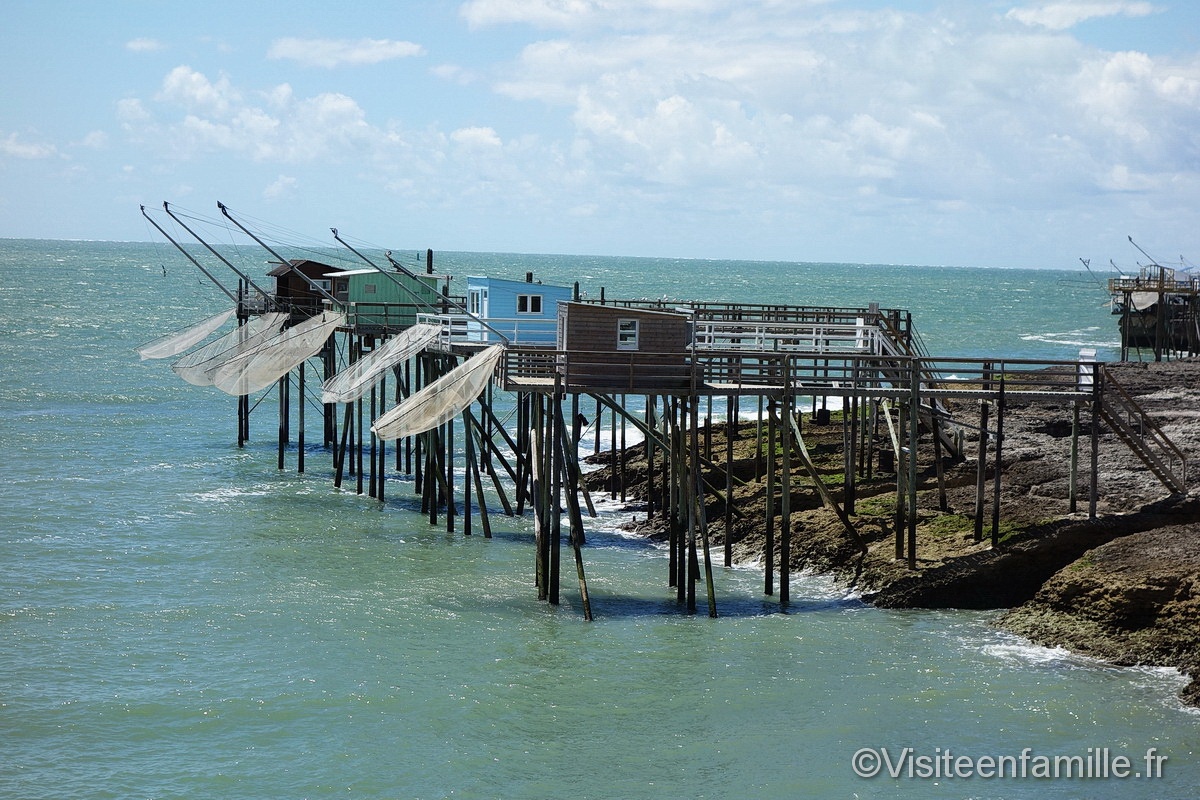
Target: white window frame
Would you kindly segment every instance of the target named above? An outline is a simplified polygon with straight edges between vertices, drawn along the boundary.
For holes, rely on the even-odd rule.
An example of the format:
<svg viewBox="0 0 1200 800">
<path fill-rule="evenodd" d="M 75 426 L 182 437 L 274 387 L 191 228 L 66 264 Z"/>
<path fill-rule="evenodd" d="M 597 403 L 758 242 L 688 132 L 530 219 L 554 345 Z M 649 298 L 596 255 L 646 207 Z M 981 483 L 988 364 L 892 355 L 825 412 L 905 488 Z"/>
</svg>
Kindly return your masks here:
<svg viewBox="0 0 1200 800">
<path fill-rule="evenodd" d="M 617 318 L 617 333 L 616 350 L 621 351 L 635 351 L 639 349 L 640 331 L 640 320 L 633 318 Z"/>
<path fill-rule="evenodd" d="M 544 306 L 542 294 L 517 294 L 516 313 L 520 315 L 541 315 Z"/>
</svg>

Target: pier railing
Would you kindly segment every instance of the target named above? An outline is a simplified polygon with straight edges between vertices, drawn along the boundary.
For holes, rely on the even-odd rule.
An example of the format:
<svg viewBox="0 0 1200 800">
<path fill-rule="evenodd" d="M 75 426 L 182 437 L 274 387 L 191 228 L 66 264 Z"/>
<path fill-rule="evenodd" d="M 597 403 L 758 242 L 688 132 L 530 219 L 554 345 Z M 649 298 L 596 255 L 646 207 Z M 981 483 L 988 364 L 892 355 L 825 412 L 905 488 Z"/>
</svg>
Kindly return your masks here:
<svg viewBox="0 0 1200 800">
<path fill-rule="evenodd" d="M 881 354 L 884 348 L 882 331 L 877 327 L 868 325 L 861 316 L 851 323 L 813 323 L 805 322 L 696 320 L 693 327 L 693 348 L 708 350 L 732 350 L 775 351 L 792 350 L 813 353 L 850 353 Z"/>
<path fill-rule="evenodd" d="M 1017 359 L 939 359 L 852 352 L 749 351 L 737 349 L 699 349 L 687 352 L 603 351 L 598 352 L 515 346 L 507 348 L 500 370 L 501 379 L 518 387 L 550 386 L 558 379 L 567 388 L 615 390 L 630 393 L 760 394 L 909 396 L 916 392 L 922 401 L 944 398 L 992 398 L 1003 392 L 1012 397 L 1090 399 L 1098 366 L 1093 362 Z"/>
<path fill-rule="evenodd" d="M 513 345 L 551 347 L 555 344 L 557 333 L 557 320 L 553 318 L 474 318 L 469 315 L 458 313 L 432 314 L 423 313 L 417 315 L 418 323 L 437 325 L 442 331 L 438 342 L 445 347 L 463 344 L 488 344 L 507 343 Z"/>
</svg>

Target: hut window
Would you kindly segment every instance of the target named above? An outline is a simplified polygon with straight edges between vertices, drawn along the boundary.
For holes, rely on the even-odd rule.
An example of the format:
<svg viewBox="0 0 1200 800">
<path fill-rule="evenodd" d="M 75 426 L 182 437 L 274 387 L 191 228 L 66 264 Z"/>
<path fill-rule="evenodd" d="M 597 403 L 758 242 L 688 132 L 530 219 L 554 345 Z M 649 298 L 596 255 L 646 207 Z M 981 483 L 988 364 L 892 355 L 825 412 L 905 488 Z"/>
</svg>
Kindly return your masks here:
<svg viewBox="0 0 1200 800">
<path fill-rule="evenodd" d="M 541 314 L 543 295 L 517 295 L 517 313 L 522 314 Z"/>
<path fill-rule="evenodd" d="M 472 288 L 469 292 L 469 313 L 477 316 L 481 314 L 482 302 L 481 290 L 477 288 Z"/>
<path fill-rule="evenodd" d="M 376 284 L 368 283 L 364 285 L 364 294 L 375 294 L 377 289 Z"/>
<path fill-rule="evenodd" d="M 617 338 L 617 350 L 639 350 L 639 320 L 635 319 L 618 319 Z"/>
</svg>

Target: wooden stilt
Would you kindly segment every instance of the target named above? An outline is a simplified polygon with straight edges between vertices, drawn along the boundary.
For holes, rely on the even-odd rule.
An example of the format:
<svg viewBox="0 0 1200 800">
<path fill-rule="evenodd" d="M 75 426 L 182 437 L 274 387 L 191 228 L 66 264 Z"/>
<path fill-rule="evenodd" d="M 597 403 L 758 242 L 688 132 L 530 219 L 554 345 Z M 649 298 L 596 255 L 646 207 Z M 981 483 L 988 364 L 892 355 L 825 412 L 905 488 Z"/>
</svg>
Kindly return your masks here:
<svg viewBox="0 0 1200 800">
<path fill-rule="evenodd" d="M 734 439 L 737 433 L 736 406 L 736 397 L 728 398 L 726 410 L 726 435 L 725 490 L 724 517 L 724 567 L 732 567 L 732 538 L 733 500 Z"/>
<path fill-rule="evenodd" d="M 550 504 L 551 538 L 549 552 L 549 582 L 548 600 L 553 605 L 560 605 L 561 534 L 561 507 L 564 466 L 563 451 L 563 431 L 560 422 L 562 418 L 560 388 L 557 377 L 554 395 L 548 399 L 550 406 L 549 423 L 550 441 L 551 485 L 549 498 Z"/>
<path fill-rule="evenodd" d="M 355 452 L 354 460 L 356 481 L 356 492 L 360 495 L 364 493 L 364 445 L 363 441 L 364 431 L 364 404 L 361 397 L 355 402 L 357 419 L 356 423 Z"/>
<path fill-rule="evenodd" d="M 378 462 L 377 499 L 382 502 L 385 500 L 385 478 L 387 463 L 387 442 L 373 435 L 374 440 L 378 442 L 379 452 Z M 387 392 L 386 387 L 386 376 L 380 379 L 379 390 L 379 403 L 378 416 L 382 416 L 385 410 Z"/>
<path fill-rule="evenodd" d="M 783 397 L 781 412 L 783 419 L 780 428 L 780 440 L 782 451 L 779 577 L 779 604 L 786 606 L 790 601 L 790 554 L 791 532 L 791 424 L 794 418 L 793 409 L 794 397 L 789 393 Z"/>
<path fill-rule="evenodd" d="M 374 434 L 373 426 L 378 413 L 377 405 L 378 405 L 377 391 L 376 387 L 372 385 L 369 395 L 369 404 L 368 417 L 370 421 L 368 428 L 371 432 L 369 438 L 369 456 L 368 497 L 377 498 L 378 447 L 377 449 L 378 437 Z"/>
<path fill-rule="evenodd" d="M 910 569 L 916 569 L 916 538 L 918 518 L 917 496 L 918 484 L 918 451 L 920 416 L 920 372 L 916 360 L 910 362 L 911 389 L 910 394 L 908 439 L 909 437 L 907 487 L 908 491 L 907 552 L 908 565 Z"/>
<path fill-rule="evenodd" d="M 1089 519 L 1093 520 L 1097 517 L 1098 494 L 1099 450 L 1099 427 L 1101 400 L 1099 380 L 1097 380 L 1091 407 L 1090 436 L 1090 458 Z"/>
<path fill-rule="evenodd" d="M 284 376 L 277 381 L 278 406 L 278 432 L 277 455 L 277 469 L 284 470 L 285 450 L 287 438 L 287 394 L 288 376 Z"/>
<path fill-rule="evenodd" d="M 1069 513 L 1074 514 L 1077 510 L 1078 453 L 1079 449 L 1080 405 L 1076 400 L 1073 404 L 1070 455 L 1069 502 Z"/>
<path fill-rule="evenodd" d="M 298 421 L 297 430 L 298 439 L 297 460 L 297 473 L 304 473 L 305 468 L 305 364 L 303 361 L 298 367 L 298 394 L 299 398 L 297 410 Z"/>
<path fill-rule="evenodd" d="M 464 441 L 468 451 L 467 458 L 468 470 L 474 483 L 478 506 L 480 522 L 483 528 L 485 538 L 492 538 L 492 533 L 489 514 L 483 487 L 481 471 L 485 468 L 474 447 L 477 433 L 473 427 L 473 418 L 468 410 L 464 410 L 464 425 L 465 437 Z"/>
<path fill-rule="evenodd" d="M 991 547 L 997 547 L 999 543 L 999 530 L 1000 524 L 1002 468 L 1003 433 L 1006 403 L 1005 392 L 1005 376 L 1002 372 L 999 378 L 996 423 L 995 462 L 993 480 L 993 498 L 991 534 Z"/>
<path fill-rule="evenodd" d="M 593 618 L 587 585 L 581 548 L 584 539 L 583 522 L 578 500 L 578 495 L 568 490 L 566 501 L 570 522 L 570 533 L 569 537 L 574 556 L 582 603 L 584 619 L 590 622 Z M 570 463 L 572 453 L 565 452 L 567 444 L 564 437 L 564 442 L 563 464 Z M 561 417 L 561 407 L 557 423 L 564 432 L 566 427 Z M 573 445 L 577 447 L 577 438 Z"/>
<path fill-rule="evenodd" d="M 903 560 L 905 556 L 905 534 L 907 515 L 906 508 L 907 504 L 908 454 L 907 449 L 903 443 L 903 438 L 898 438 L 896 461 L 896 497 L 894 523 L 895 529 L 895 560 Z M 904 437 L 907 429 L 906 420 L 909 411 L 906 403 L 902 401 L 897 405 L 897 425 L 898 437 Z"/>
<path fill-rule="evenodd" d="M 980 420 L 977 465 L 974 531 L 974 538 L 976 542 L 981 542 L 983 538 L 985 487 L 986 480 L 989 403 L 987 399 L 982 399 L 980 407 Z M 982 385 L 983 391 L 987 392 L 990 388 L 991 365 L 987 362 L 983 366 L 983 373 L 984 379 Z"/>
<path fill-rule="evenodd" d="M 776 434 L 776 400 L 772 397 L 767 402 L 767 423 L 765 477 L 766 482 L 765 493 L 765 518 L 764 565 L 764 594 L 769 596 L 774 595 L 775 547 L 775 476 L 774 459 Z"/>
</svg>

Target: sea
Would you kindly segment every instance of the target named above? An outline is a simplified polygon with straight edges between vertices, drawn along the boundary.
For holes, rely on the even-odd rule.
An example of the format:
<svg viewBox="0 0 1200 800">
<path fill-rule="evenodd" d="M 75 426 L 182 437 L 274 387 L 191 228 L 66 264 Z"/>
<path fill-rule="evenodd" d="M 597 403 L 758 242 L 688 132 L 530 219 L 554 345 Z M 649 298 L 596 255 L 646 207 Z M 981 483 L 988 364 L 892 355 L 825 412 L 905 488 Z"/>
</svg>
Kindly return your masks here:
<svg viewBox="0 0 1200 800">
<path fill-rule="evenodd" d="M 493 515 L 491 539 L 428 524 L 407 475 L 388 473 L 384 502 L 333 485 L 331 459 L 317 430 L 307 435 L 305 472 L 298 472 L 294 440 L 279 470 L 274 395 L 254 396 L 250 442 L 237 447 L 235 399 L 179 380 L 166 361 L 139 361 L 136 346 L 228 307 L 230 301 L 191 263 L 167 243 L 2 240 L 0 255 L 0 798 L 64 798 L 1195 798 L 1200 784 L 1200 715 L 1176 698 L 1186 679 L 1168 668 L 1123 668 L 1031 643 L 995 627 L 997 612 L 881 610 L 821 576 L 794 577 L 788 606 L 765 594 L 757 566 L 716 567 L 717 618 L 687 614 L 667 584 L 667 554 L 657 545 L 623 534 L 620 504 L 601 503 L 583 551 L 595 620 L 586 622 L 573 572 L 564 569 L 562 604 L 553 607 L 535 597 L 531 518 Z M 1013 269 L 437 252 L 434 271 L 451 274 L 536 279 L 606 296 L 909 309 L 929 353 L 944 357 L 1074 359 L 1082 348 L 1115 359 L 1119 342 L 1100 277 L 1081 269 Z M 239 243 L 227 251 L 251 277 L 262 280 L 272 256 Z M 233 272 L 210 257 L 206 268 L 235 285 Z M 401 256 L 420 264 L 424 249 Z"/>
</svg>

